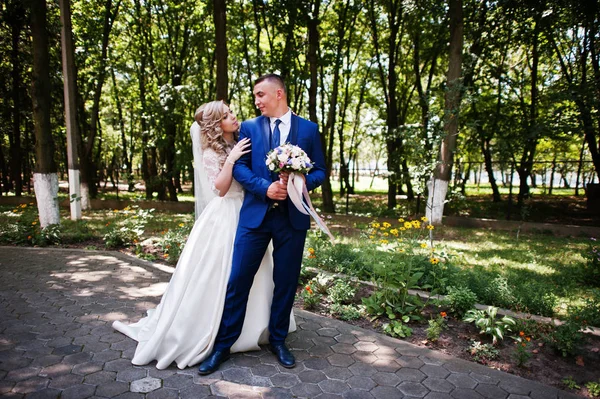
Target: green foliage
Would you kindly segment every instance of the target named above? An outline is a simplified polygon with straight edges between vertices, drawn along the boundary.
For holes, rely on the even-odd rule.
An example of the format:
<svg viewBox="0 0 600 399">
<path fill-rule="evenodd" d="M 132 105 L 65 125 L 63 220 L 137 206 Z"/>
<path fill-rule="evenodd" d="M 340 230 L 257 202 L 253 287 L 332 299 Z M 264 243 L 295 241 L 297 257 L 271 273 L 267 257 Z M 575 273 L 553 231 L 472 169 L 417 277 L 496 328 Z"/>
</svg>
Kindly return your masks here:
<svg viewBox="0 0 600 399">
<path fill-rule="evenodd" d="M 163 234 L 161 239 L 158 244 L 164 254 L 163 257 L 170 263 L 176 264 L 186 243 L 192 227 L 188 224 L 180 223 L 176 228 L 170 229 Z"/>
<path fill-rule="evenodd" d="M 346 304 L 350 302 L 354 297 L 356 290 L 350 283 L 342 279 L 335 282 L 332 286 L 327 289 L 328 296 L 332 303 L 337 304 Z"/>
<path fill-rule="evenodd" d="M 132 245 L 137 243 L 144 231 L 145 227 L 152 215 L 153 209 L 148 210 L 142 209 L 137 206 L 130 206 L 121 211 L 117 211 L 118 217 L 114 223 L 107 223 L 108 230 L 103 238 L 106 248 L 118 248 Z"/>
<path fill-rule="evenodd" d="M 33 245 L 44 246 L 53 245 L 57 245 L 61 243 L 61 224 L 52 224 L 54 225 L 49 225 L 42 229 L 36 231 L 31 241 Z"/>
<path fill-rule="evenodd" d="M 587 383 L 586 382 L 585 386 L 588 390 L 589 394 L 593 397 L 599 397 L 600 395 L 600 381 L 596 382 L 597 381 L 591 381 Z"/>
<path fill-rule="evenodd" d="M 467 350 L 475 361 L 484 364 L 491 360 L 498 358 L 500 352 L 492 345 L 487 343 L 483 344 L 479 341 L 472 341 L 471 346 Z"/>
<path fill-rule="evenodd" d="M 322 295 L 315 292 L 312 288 L 310 284 L 307 284 L 301 292 L 301 296 L 303 300 L 303 309 L 310 310 L 315 309 L 317 305 L 321 302 Z"/>
<path fill-rule="evenodd" d="M 485 310 L 472 309 L 466 312 L 465 317 L 462 319 L 466 322 L 473 323 L 480 329 L 480 334 L 490 335 L 492 339 L 495 346 L 499 340 L 503 340 L 506 333 L 512 331 L 516 323 L 514 319 L 508 316 L 504 316 L 500 319 L 497 319 L 498 308 L 490 306 Z"/>
<path fill-rule="evenodd" d="M 405 319 L 403 320 L 391 320 L 387 323 L 383 324 L 382 328 L 385 334 L 393 337 L 400 338 L 406 338 L 412 336 L 412 329 L 405 324 L 407 320 Z"/>
<path fill-rule="evenodd" d="M 345 305 L 337 303 L 333 303 L 330 307 L 330 313 L 334 316 L 342 320 L 354 320 L 359 319 L 362 315 L 360 309 L 353 305 Z"/>
<path fill-rule="evenodd" d="M 600 288 L 600 247 L 597 243 L 597 238 L 591 238 L 588 248 L 583 255 L 586 262 L 582 271 L 582 276 L 584 277 L 582 280 L 583 283 L 592 286 Z"/>
<path fill-rule="evenodd" d="M 6 223 L 0 223 L 0 243 L 15 245 L 32 245 L 34 236 L 39 232 L 38 216 L 37 209 L 32 202 L 29 204 L 22 204 L 9 211 L 3 213 L 7 221 Z"/>
<path fill-rule="evenodd" d="M 445 297 L 444 304 L 448 306 L 451 311 L 461 317 L 470 309 L 477 303 L 477 296 L 468 288 L 458 286 L 460 287 L 449 287 L 447 296 Z"/>
<path fill-rule="evenodd" d="M 581 388 L 573 378 L 572 376 L 567 376 L 561 381 L 564 385 L 566 388 L 575 390 L 575 389 L 579 390 Z"/>
<path fill-rule="evenodd" d="M 427 339 L 432 342 L 434 342 L 438 340 L 442 331 L 447 328 L 446 322 L 445 318 L 440 315 L 435 318 L 428 320 L 428 328 L 426 329 Z"/>
<path fill-rule="evenodd" d="M 518 367 L 523 367 L 532 356 L 528 350 L 530 346 L 531 338 L 527 336 L 524 332 L 520 332 L 519 337 L 513 337 L 515 340 L 515 350 L 513 353 L 513 357 Z"/>
<path fill-rule="evenodd" d="M 581 330 L 580 324 L 570 320 L 558 326 L 551 332 L 547 334 L 543 337 L 547 344 L 564 357 L 572 356 L 577 353 L 578 349 L 585 337 Z"/>
</svg>

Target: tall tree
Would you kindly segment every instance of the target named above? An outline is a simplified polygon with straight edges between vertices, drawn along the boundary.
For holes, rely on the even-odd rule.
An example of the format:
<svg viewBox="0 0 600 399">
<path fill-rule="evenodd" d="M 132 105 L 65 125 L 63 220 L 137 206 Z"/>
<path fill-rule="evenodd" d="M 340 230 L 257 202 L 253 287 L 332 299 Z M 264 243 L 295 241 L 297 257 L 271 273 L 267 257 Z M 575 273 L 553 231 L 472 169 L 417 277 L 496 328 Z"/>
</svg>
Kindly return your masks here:
<svg viewBox="0 0 600 399">
<path fill-rule="evenodd" d="M 215 29 L 215 40 L 216 78 L 216 99 L 221 99 L 228 102 L 228 60 L 226 16 L 226 0 L 213 0 L 213 18 Z"/>
<path fill-rule="evenodd" d="M 60 218 L 58 204 L 58 182 L 57 169 L 54 159 L 54 144 L 51 132 L 50 115 L 50 87 L 48 35 L 46 27 L 46 16 L 47 12 L 45 0 L 28 0 L 31 13 L 31 25 L 33 44 L 32 90 L 34 125 L 36 141 L 36 161 L 34 177 L 34 184 L 39 214 L 40 226 L 43 228 L 49 225 L 60 223 Z"/>
<path fill-rule="evenodd" d="M 441 143 L 439 161 L 428 184 L 427 216 L 433 224 L 441 224 L 444 206 L 452 169 L 458 134 L 459 122 L 459 112 L 462 93 L 462 83 L 461 78 L 463 43 L 463 15 L 462 0 L 449 0 L 449 8 L 448 13 L 449 17 L 450 33 L 449 58 L 447 76 L 447 85 L 445 97 L 444 122 L 444 137 Z"/>
</svg>

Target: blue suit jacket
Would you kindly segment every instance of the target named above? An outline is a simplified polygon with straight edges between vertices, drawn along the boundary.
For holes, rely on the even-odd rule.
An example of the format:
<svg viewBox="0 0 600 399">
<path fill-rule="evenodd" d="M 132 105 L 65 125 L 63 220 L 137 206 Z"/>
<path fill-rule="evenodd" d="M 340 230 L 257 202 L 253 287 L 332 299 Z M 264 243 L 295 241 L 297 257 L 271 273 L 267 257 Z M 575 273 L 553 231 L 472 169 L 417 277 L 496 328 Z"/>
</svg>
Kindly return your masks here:
<svg viewBox="0 0 600 399">
<path fill-rule="evenodd" d="M 268 188 L 272 182 L 271 174 L 265 163 L 267 155 L 270 150 L 269 141 L 270 133 L 269 118 L 263 116 L 243 122 L 240 129 L 240 140 L 249 136 L 251 143 L 251 151 L 240 158 L 233 167 L 233 176 L 244 188 L 246 192 L 240 214 L 239 224 L 244 227 L 251 228 L 256 228 L 261 224 L 272 201 L 266 195 Z M 313 167 L 306 176 L 306 186 L 309 191 L 321 185 L 325 178 L 325 162 L 320 140 L 317 124 L 304 119 L 292 114 L 290 131 L 287 141 L 302 148 L 307 154 L 313 163 Z M 288 198 L 287 203 L 288 214 L 293 228 L 298 230 L 310 228 L 310 217 L 299 212 Z"/>
</svg>

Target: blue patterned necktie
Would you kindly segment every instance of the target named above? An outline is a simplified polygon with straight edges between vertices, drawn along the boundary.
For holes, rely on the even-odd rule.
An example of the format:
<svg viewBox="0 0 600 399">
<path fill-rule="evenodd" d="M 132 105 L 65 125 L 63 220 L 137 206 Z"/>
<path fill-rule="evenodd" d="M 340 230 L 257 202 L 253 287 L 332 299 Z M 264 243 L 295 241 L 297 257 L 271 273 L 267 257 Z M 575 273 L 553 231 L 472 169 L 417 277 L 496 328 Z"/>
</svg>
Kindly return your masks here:
<svg viewBox="0 0 600 399">
<path fill-rule="evenodd" d="M 280 119 L 276 119 L 275 124 L 275 126 L 272 133 L 271 140 L 271 149 L 273 149 L 279 146 L 280 144 L 280 132 L 279 125 L 282 121 Z"/>
</svg>

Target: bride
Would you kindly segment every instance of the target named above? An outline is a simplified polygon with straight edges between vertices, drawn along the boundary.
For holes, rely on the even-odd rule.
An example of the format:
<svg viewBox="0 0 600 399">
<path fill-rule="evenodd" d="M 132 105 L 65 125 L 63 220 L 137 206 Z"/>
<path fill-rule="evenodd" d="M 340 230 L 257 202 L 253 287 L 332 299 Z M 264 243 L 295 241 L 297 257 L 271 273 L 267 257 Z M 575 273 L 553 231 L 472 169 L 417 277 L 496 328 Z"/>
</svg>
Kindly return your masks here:
<svg viewBox="0 0 600 399">
<path fill-rule="evenodd" d="M 113 328 L 139 342 L 131 363 L 138 365 L 144 365 L 156 360 L 158 369 L 167 368 L 173 361 L 181 369 L 197 364 L 210 354 L 219 328 L 230 271 L 234 238 L 243 197 L 243 188 L 232 178 L 232 166 L 240 156 L 250 151 L 251 144 L 247 138 L 236 143 L 239 125 L 235 116 L 223 101 L 214 101 L 203 105 L 195 112 L 196 123 L 191 130 L 195 169 L 196 220 L 177 264 L 175 271 L 157 308 L 148 310 L 147 315 L 136 323 L 128 325 L 118 321 L 113 322 Z M 246 317 L 241 335 L 231 349 L 232 352 L 259 350 L 259 343 L 268 343 L 268 325 L 273 291 L 272 268 L 272 256 L 268 250 L 255 277 L 248 302 Z M 296 329 L 294 318 L 290 318 L 290 332 Z"/>
</svg>

